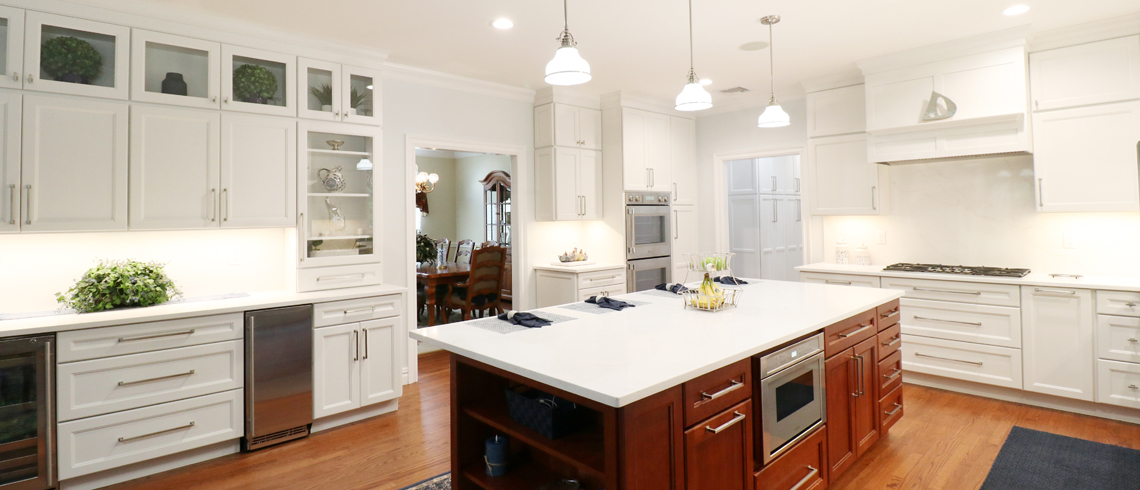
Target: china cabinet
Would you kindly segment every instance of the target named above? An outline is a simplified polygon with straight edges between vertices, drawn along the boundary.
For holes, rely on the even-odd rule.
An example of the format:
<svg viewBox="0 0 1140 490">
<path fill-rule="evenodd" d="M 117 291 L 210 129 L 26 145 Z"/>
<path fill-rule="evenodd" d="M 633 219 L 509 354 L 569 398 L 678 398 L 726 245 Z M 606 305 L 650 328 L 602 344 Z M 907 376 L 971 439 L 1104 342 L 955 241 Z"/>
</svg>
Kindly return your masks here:
<svg viewBox="0 0 1140 490">
<path fill-rule="evenodd" d="M 23 88 L 23 70 L 25 10 L 4 6 L 0 6 L 0 88 Z"/>
<path fill-rule="evenodd" d="M 131 100 L 145 102 L 211 109 L 217 109 L 220 105 L 219 95 L 221 91 L 221 47 L 219 43 L 138 29 L 132 29 L 131 85 Z"/>
<path fill-rule="evenodd" d="M 64 94 L 127 100 L 128 96 L 129 74 L 130 29 L 126 27 L 28 10 L 26 14 L 26 29 L 24 62 L 26 66 L 23 89 Z M 102 58 L 98 74 L 51 73 L 50 62 L 46 66 L 41 56 L 43 45 L 57 38 L 74 38 L 90 46 Z"/>
<path fill-rule="evenodd" d="M 305 58 L 298 58 L 299 80 L 297 84 L 297 100 L 301 101 L 298 113 L 299 117 L 325 121 L 346 122 L 380 125 L 379 108 L 374 95 L 380 80 L 379 71 Z"/>
<path fill-rule="evenodd" d="M 215 111 L 137 105 L 131 108 L 130 145 L 130 229 L 173 229 L 218 228 L 221 222 L 220 147 L 220 134 L 221 115 Z"/>
<path fill-rule="evenodd" d="M 250 48 L 228 45 L 222 45 L 222 108 L 226 110 L 271 115 L 295 117 L 297 113 L 296 106 L 296 92 L 292 89 L 296 68 L 296 57 L 287 55 Z M 269 92 L 275 84 L 275 91 Z M 266 76 L 273 78 L 270 82 Z"/>
<path fill-rule="evenodd" d="M 493 171 L 480 181 L 484 188 L 485 228 L 485 241 L 494 241 L 499 243 L 504 247 L 509 248 L 511 244 L 511 184 L 510 175 L 503 171 Z"/>
<path fill-rule="evenodd" d="M 0 233 L 19 232 L 23 214 L 22 210 L 21 153 L 21 119 L 22 97 L 18 92 L 0 91 Z"/>
</svg>

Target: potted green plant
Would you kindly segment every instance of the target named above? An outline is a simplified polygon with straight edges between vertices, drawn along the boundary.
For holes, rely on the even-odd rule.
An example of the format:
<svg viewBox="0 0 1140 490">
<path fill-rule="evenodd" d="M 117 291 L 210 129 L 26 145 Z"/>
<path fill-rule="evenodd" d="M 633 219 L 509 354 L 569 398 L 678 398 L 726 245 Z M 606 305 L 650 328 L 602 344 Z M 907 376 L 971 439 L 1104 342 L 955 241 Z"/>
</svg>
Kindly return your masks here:
<svg viewBox="0 0 1140 490">
<path fill-rule="evenodd" d="M 278 87 L 277 78 L 266 68 L 258 65 L 244 64 L 233 71 L 233 96 L 237 99 L 245 102 L 265 104 L 276 95 Z"/>
<path fill-rule="evenodd" d="M 422 264 L 434 264 L 437 253 L 435 241 L 426 235 L 417 232 L 416 243 L 416 261 Z"/>
<path fill-rule="evenodd" d="M 356 87 L 352 87 L 350 91 L 350 104 L 349 113 L 352 115 L 357 115 L 359 108 L 368 102 L 369 97 L 368 93 L 359 91 Z"/>
<path fill-rule="evenodd" d="M 151 262 L 127 261 L 103 261 L 87 271 L 79 281 L 65 293 L 56 293 L 57 302 L 81 313 L 96 312 L 121 307 L 144 307 L 164 303 L 181 294 L 177 287 L 165 273 L 163 264 Z"/>
<path fill-rule="evenodd" d="M 323 84 L 319 87 L 310 87 L 310 92 L 318 101 L 321 105 L 321 111 L 328 112 L 332 112 L 333 88 L 328 84 Z"/>
<path fill-rule="evenodd" d="M 102 70 L 103 58 L 89 42 L 75 37 L 63 36 L 46 40 L 41 46 L 41 69 L 54 80 L 71 83 L 90 84 L 92 80 L 98 77 Z"/>
</svg>

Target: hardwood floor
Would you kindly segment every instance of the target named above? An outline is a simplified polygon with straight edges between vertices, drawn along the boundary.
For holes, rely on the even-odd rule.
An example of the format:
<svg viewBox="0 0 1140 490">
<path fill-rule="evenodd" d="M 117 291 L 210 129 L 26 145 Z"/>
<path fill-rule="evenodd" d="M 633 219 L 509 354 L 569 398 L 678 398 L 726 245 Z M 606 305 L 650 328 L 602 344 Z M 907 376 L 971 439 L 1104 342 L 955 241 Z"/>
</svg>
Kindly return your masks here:
<svg viewBox="0 0 1140 490">
<path fill-rule="evenodd" d="M 253 453 L 236 454 L 110 487 L 116 490 L 162 488 L 227 490 L 290 489 L 398 489 L 449 470 L 449 373 L 447 352 L 434 352 L 420 356 L 420 382 L 406 387 L 397 412 Z M 1013 425 L 1105 443 L 1140 449 L 1140 426 L 904 384 L 905 416 L 890 430 L 889 434 L 829 488 L 836 490 L 890 489 L 942 489 L 969 490 L 979 488 Z"/>
</svg>

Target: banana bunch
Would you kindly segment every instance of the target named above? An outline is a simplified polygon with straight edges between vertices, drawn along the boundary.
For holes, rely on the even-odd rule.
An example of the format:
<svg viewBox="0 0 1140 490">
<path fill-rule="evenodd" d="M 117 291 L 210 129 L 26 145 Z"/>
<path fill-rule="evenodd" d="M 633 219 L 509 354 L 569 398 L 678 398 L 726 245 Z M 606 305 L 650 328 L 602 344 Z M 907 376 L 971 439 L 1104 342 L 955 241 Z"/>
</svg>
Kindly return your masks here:
<svg viewBox="0 0 1140 490">
<path fill-rule="evenodd" d="M 698 294 L 690 297 L 690 305 L 702 309 L 716 309 L 723 305 L 726 296 L 724 290 L 716 283 L 711 278 L 710 273 L 715 271 L 715 264 L 706 264 L 706 272 L 703 280 L 698 290 Z"/>
</svg>

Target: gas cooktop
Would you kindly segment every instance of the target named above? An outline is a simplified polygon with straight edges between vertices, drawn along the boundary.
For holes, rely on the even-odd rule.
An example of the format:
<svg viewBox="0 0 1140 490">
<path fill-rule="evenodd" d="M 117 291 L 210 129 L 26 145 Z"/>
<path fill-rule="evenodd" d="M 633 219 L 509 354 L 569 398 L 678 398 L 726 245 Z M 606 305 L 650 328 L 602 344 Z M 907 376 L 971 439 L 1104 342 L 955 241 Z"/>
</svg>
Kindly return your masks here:
<svg viewBox="0 0 1140 490">
<path fill-rule="evenodd" d="M 939 273 L 969 275 L 984 276 L 1011 277 L 1022 277 L 1032 272 L 1028 269 L 1019 269 L 988 267 L 958 266 L 953 266 L 937 264 L 924 264 L 898 263 L 887 266 L 883 269 L 887 271 L 919 272 L 928 273 Z"/>
</svg>

